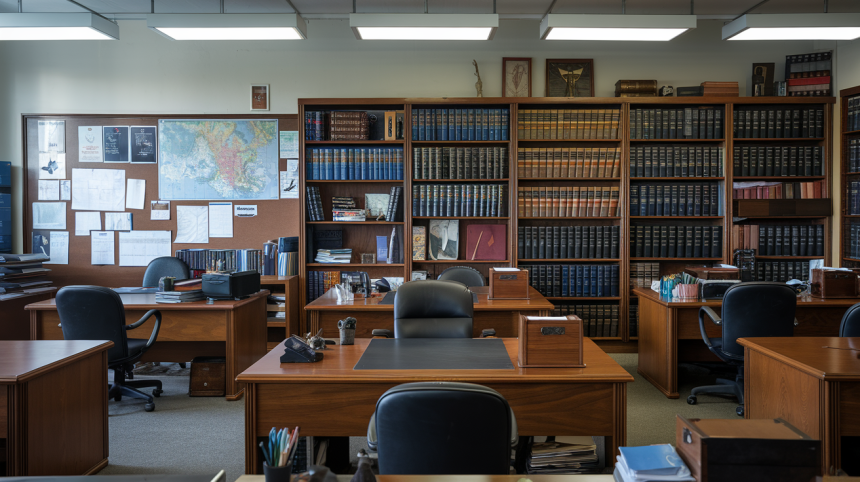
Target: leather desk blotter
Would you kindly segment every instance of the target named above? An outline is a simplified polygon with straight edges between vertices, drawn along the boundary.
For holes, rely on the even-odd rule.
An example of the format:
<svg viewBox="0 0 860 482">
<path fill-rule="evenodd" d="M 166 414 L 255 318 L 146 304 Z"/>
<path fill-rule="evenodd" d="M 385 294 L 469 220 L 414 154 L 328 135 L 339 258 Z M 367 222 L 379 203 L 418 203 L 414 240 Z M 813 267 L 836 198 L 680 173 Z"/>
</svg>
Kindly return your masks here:
<svg viewBox="0 0 860 482">
<path fill-rule="evenodd" d="M 373 339 L 354 368 L 356 370 L 473 370 L 480 369 L 493 370 L 514 368 L 502 339 L 475 339 L 457 338 L 437 339 L 415 338 L 401 338 L 399 339 Z"/>
<path fill-rule="evenodd" d="M 396 294 L 396 291 L 392 291 L 386 293 L 382 299 L 377 303 L 380 305 L 393 305 Z M 472 293 L 473 305 L 478 303 L 477 293 L 473 292 Z"/>
</svg>

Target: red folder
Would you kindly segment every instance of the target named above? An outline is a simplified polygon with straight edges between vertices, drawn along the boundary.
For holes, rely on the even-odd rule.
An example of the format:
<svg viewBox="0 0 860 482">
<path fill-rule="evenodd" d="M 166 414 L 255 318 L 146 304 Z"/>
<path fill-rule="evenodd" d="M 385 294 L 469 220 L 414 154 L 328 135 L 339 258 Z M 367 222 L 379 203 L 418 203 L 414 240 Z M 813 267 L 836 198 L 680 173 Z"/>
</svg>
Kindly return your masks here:
<svg viewBox="0 0 860 482">
<path fill-rule="evenodd" d="M 498 224 L 472 224 L 467 226 L 466 249 L 465 260 L 506 260 L 507 230 L 507 226 Z"/>
</svg>

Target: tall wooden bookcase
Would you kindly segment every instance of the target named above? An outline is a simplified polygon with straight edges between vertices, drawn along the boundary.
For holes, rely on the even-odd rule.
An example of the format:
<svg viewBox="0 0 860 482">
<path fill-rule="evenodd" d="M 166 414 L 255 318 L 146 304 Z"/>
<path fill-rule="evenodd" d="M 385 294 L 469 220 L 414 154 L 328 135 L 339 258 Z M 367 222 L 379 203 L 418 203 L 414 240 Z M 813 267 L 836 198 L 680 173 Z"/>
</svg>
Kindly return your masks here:
<svg viewBox="0 0 860 482">
<path fill-rule="evenodd" d="M 469 265 L 487 275 L 489 267 L 552 264 L 619 265 L 619 297 L 548 297 L 556 304 L 617 304 L 620 317 L 616 336 L 594 338 L 606 346 L 638 339 L 630 331 L 629 316 L 631 305 L 635 305 L 630 286 L 631 263 L 649 262 L 658 263 L 660 274 L 677 273 L 689 264 L 731 262 L 732 251 L 740 247 L 733 244 L 732 226 L 747 224 L 823 224 L 825 228 L 825 263 L 831 259 L 830 215 L 738 217 L 732 197 L 733 169 L 733 150 L 735 146 L 819 146 L 823 148 L 824 175 L 811 177 L 746 177 L 743 181 L 824 181 L 826 198 L 830 196 L 832 169 L 832 98 L 746 97 L 671 97 L 667 98 L 442 98 L 299 99 L 301 217 L 299 272 L 301 276 L 300 301 L 307 303 L 307 271 L 324 270 L 367 271 L 371 277 L 401 276 L 408 280 L 413 270 L 426 270 L 432 278 L 451 265 Z M 412 260 L 412 226 L 429 226 L 430 216 L 415 216 L 412 210 L 412 189 L 415 185 L 453 182 L 493 183 L 507 185 L 507 211 L 501 216 L 490 218 L 459 218 L 461 237 L 459 259 L 455 261 Z M 396 181 L 307 181 L 305 157 L 307 147 L 397 146 L 404 149 L 404 179 Z M 618 258 L 596 258 L 536 259 L 518 257 L 518 228 L 530 226 L 562 226 L 618 226 L 620 233 Z M 413 109 L 485 108 L 510 109 L 508 141 L 420 141 L 411 139 Z M 506 147 L 508 153 L 507 172 L 500 180 L 419 180 L 413 172 L 413 149 L 427 147 L 462 147 Z M 305 141 L 304 112 L 334 110 L 405 111 L 404 140 L 394 141 Z M 518 175 L 517 162 L 519 149 L 568 147 L 617 148 L 621 154 L 619 175 L 596 179 L 554 177 L 550 179 Z M 518 188 L 539 186 L 562 187 L 617 187 L 620 194 L 617 216 L 591 217 L 539 217 L 518 215 Z M 716 183 L 720 190 L 718 216 L 630 216 L 630 187 L 655 182 L 670 185 L 684 181 Z M 564 139 L 525 139 L 518 136 L 517 121 L 521 110 L 618 109 L 617 138 Z M 641 225 L 662 226 L 722 226 L 722 251 L 719 257 L 682 258 L 636 257 L 630 252 L 631 229 Z M 765 109 L 775 106 L 821 107 L 824 111 L 824 137 L 792 139 L 762 139 L 738 138 L 733 135 L 733 111 L 761 107 Z M 686 107 L 700 107 L 721 110 L 723 136 L 715 139 L 645 139 L 632 137 L 629 120 L 632 111 L 641 108 L 682 109 Z M 630 172 L 631 150 L 646 146 L 722 147 L 722 175 L 705 177 L 632 177 Z M 367 192 L 387 193 L 394 185 L 403 187 L 404 222 L 375 221 L 359 222 L 308 221 L 306 186 L 319 186 L 325 217 L 331 219 L 331 196 L 354 196 L 361 204 Z M 468 224 L 504 224 L 507 229 L 506 262 L 469 262 L 465 252 L 465 235 Z M 314 263 L 307 249 L 308 227 L 338 226 L 343 230 L 344 247 L 353 248 L 353 263 L 340 265 Z M 375 252 L 375 236 L 390 235 L 393 225 L 403 225 L 404 264 L 357 264 L 360 252 Z"/>
<path fill-rule="evenodd" d="M 856 169 L 857 159 L 852 163 L 851 154 L 851 142 L 860 143 L 860 130 L 849 127 L 849 99 L 856 103 L 860 98 L 860 86 L 840 90 L 840 114 L 841 176 L 840 180 L 841 198 L 841 219 L 840 264 L 844 267 L 856 268 L 860 267 L 860 257 L 852 256 L 851 243 L 851 226 L 860 226 L 860 212 L 854 214 L 851 209 L 852 196 L 856 197 L 858 192 L 852 193 L 851 182 L 860 182 L 860 169 Z M 857 106 L 854 104 L 852 111 L 857 112 Z M 857 156 L 856 149 L 854 155 Z M 855 236 L 859 236 L 855 231 Z"/>
</svg>

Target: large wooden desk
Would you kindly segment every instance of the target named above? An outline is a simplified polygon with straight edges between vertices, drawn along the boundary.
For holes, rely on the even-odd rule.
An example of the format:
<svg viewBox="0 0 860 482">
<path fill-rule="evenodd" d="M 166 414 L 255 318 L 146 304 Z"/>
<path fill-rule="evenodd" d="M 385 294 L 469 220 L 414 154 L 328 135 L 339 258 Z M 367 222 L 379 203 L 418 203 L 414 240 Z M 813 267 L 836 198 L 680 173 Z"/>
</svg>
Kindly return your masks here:
<svg viewBox="0 0 860 482">
<path fill-rule="evenodd" d="M 677 364 L 682 361 L 719 361 L 707 349 L 702 339 L 698 321 L 698 309 L 703 306 L 712 307 L 717 313 L 721 312 L 721 301 L 684 300 L 676 298 L 666 299 L 649 289 L 635 288 L 632 293 L 639 297 L 639 332 L 638 345 L 639 359 L 638 372 L 669 398 L 678 398 Z M 840 322 L 847 308 L 860 301 L 856 299 L 845 299 L 823 300 L 807 297 L 799 297 L 797 301 L 796 317 L 799 323 L 794 332 L 798 337 L 823 336 L 837 336 Z M 710 337 L 720 337 L 721 327 L 706 320 L 706 331 Z"/>
<path fill-rule="evenodd" d="M 811 437 L 822 441 L 823 467 L 825 473 L 833 474 L 841 465 L 841 436 L 860 436 L 860 338 L 818 337 L 793 338 L 743 338 L 738 340 L 745 350 L 745 418 L 783 418 Z"/>
<path fill-rule="evenodd" d="M 236 375 L 262 357 L 266 352 L 267 328 L 266 315 L 267 290 L 263 290 L 248 298 L 238 301 L 229 300 L 215 301 L 212 305 L 204 301 L 184 303 L 155 303 L 153 294 L 119 294 L 125 308 L 127 325 L 133 323 L 149 310 L 156 309 L 162 313 L 162 323 L 157 340 L 143 356 L 142 361 L 177 362 L 187 362 L 196 356 L 226 356 L 226 399 L 236 400 L 242 397 L 242 386 L 234 380 Z M 61 340 L 63 336 L 55 299 L 26 305 L 30 313 L 30 338 L 36 340 L 46 339 Z M 148 323 L 139 328 L 145 331 L 135 337 L 148 338 L 152 325 Z"/>
<path fill-rule="evenodd" d="M 107 351 L 114 344 L 109 341 L 29 341 L 0 341 L 0 439 L 5 439 L 5 457 L 6 471 L 0 475 L 20 476 L 89 475 L 99 471 L 108 464 Z"/>
<path fill-rule="evenodd" d="M 21 296 L 5 300 L 0 300 L 0 313 L 4 313 L 0 321 L 0 340 L 30 340 L 30 334 L 29 317 L 25 307 L 28 304 L 45 300 L 50 300 L 55 294 L 57 289 L 54 287 L 49 287 L 44 291 L 40 291 L 36 293 L 27 293 Z"/>
<path fill-rule="evenodd" d="M 337 346 L 326 352 L 322 362 L 305 364 L 280 364 L 282 349 L 276 348 L 238 376 L 238 380 L 246 384 L 245 418 L 245 447 L 246 473 L 259 473 L 261 466 L 258 442 L 274 427 L 301 427 L 302 436 L 365 436 L 376 402 L 385 391 L 399 384 L 420 381 L 457 381 L 481 384 L 499 391 L 508 401 L 515 414 L 520 435 L 585 435 L 606 437 L 606 462 L 612 465 L 618 447 L 626 444 L 626 384 L 634 378 L 586 337 L 584 341 L 584 358 L 587 368 L 518 368 L 503 370 L 352 370 L 371 340 L 358 338 L 353 346 Z M 514 368 L 517 363 L 517 338 L 503 339 Z"/>
<path fill-rule="evenodd" d="M 304 307 L 308 312 L 308 331 L 315 333 L 322 327 L 324 338 L 338 338 L 337 321 L 349 316 L 355 317 L 358 322 L 355 336 L 361 338 L 369 338 L 373 329 L 384 329 L 393 330 L 393 305 L 380 305 L 381 295 L 368 298 L 356 298 L 351 302 L 339 304 L 333 289 Z M 473 336 L 479 338 L 483 329 L 494 328 L 498 337 L 517 337 L 519 314 L 545 316 L 550 316 L 555 306 L 535 289 L 530 287 L 530 299 L 522 300 L 488 300 L 489 287 L 470 287 L 477 294 L 478 300 L 474 306 L 473 329 Z"/>
</svg>

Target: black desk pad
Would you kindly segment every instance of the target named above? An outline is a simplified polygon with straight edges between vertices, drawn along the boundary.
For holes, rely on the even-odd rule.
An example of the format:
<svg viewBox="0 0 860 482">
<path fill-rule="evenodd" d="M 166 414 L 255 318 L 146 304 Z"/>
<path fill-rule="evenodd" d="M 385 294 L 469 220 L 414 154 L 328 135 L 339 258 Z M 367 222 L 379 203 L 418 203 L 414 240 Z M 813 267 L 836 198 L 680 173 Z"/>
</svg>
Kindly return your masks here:
<svg viewBox="0 0 860 482">
<path fill-rule="evenodd" d="M 396 294 L 396 291 L 391 291 L 386 293 L 382 299 L 377 303 L 380 305 L 393 305 Z M 473 305 L 478 303 L 477 293 L 471 291 L 473 301 Z"/>
<path fill-rule="evenodd" d="M 398 339 L 373 339 L 354 368 L 354 370 L 420 370 L 429 369 L 468 370 L 483 369 L 487 370 L 510 369 L 514 368 L 502 339 L 476 339 L 454 338 L 439 339 L 417 338 L 402 338 Z"/>
</svg>

